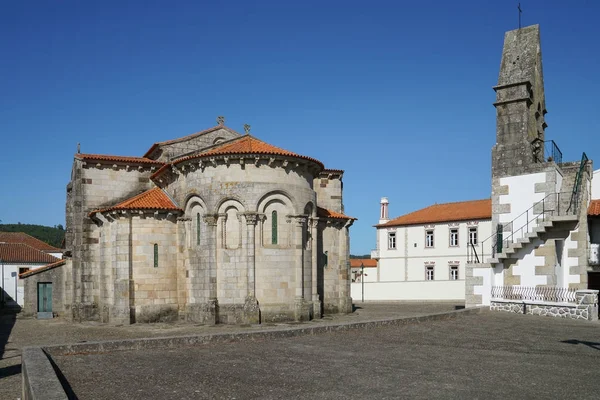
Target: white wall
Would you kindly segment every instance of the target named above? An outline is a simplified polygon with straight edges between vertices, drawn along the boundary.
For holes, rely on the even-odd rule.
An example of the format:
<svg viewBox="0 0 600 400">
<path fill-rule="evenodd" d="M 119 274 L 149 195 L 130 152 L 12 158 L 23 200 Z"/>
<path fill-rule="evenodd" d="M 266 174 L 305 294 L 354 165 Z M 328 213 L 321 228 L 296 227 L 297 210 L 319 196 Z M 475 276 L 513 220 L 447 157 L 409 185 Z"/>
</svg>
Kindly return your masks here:
<svg viewBox="0 0 600 400">
<path fill-rule="evenodd" d="M 425 280 L 425 265 L 434 265 L 434 281 L 450 281 L 450 265 L 459 265 L 459 279 L 464 279 L 467 257 L 468 227 L 477 227 L 478 233 L 478 244 L 475 249 L 480 257 L 480 263 L 485 260 L 481 257 L 482 245 L 485 253 L 485 258 L 489 258 L 491 251 L 491 240 L 484 241 L 492 235 L 491 220 L 481 220 L 477 221 L 466 221 L 458 223 L 442 223 L 427 225 L 417 225 L 389 228 L 381 228 L 377 230 L 378 241 L 380 246 L 379 253 L 380 282 L 419 281 Z M 427 229 L 434 229 L 434 246 L 430 248 L 425 247 L 425 233 Z M 450 231 L 450 230 L 457 227 L 459 231 L 458 246 L 450 246 Z M 388 232 L 396 232 L 396 249 L 388 249 Z"/>
<path fill-rule="evenodd" d="M 364 270 L 364 282 L 377 282 L 378 280 L 378 274 L 377 267 L 365 267 Z M 351 268 L 351 273 L 352 279 L 354 279 L 356 275 L 356 282 L 361 282 L 362 277 L 361 276 L 361 268 Z"/>
<path fill-rule="evenodd" d="M 591 200 L 592 199 L 600 199 L 600 169 L 593 171 L 592 180 Z"/>
<path fill-rule="evenodd" d="M 449 300 L 464 301 L 465 297 L 465 280 L 459 280 L 457 281 L 430 281 L 400 282 L 378 282 L 374 283 L 364 282 L 364 299 L 370 301 L 418 300 L 429 300 L 440 301 Z M 363 286 L 361 283 L 351 283 L 351 295 L 354 302 L 358 302 L 362 300 L 362 295 L 361 291 Z"/>
<path fill-rule="evenodd" d="M 506 224 L 514 220 L 513 226 L 514 230 L 514 240 L 521 238 L 527 233 L 527 229 L 519 230 L 522 226 L 526 226 L 528 214 L 520 215 L 545 197 L 546 193 L 535 193 L 535 183 L 546 183 L 546 172 L 538 173 L 516 176 L 501 178 L 500 185 L 509 187 L 509 194 L 500 196 L 499 200 L 500 204 L 510 204 L 510 212 L 499 214 L 499 223 Z M 534 225 L 530 224 L 529 231 L 533 229 Z M 506 237 L 512 234 L 505 232 L 504 237 Z M 533 216 L 529 214 L 529 220 Z"/>
<path fill-rule="evenodd" d="M 16 298 L 18 305 L 23 306 L 24 304 L 24 282 L 18 278 L 19 270 L 21 268 L 36 269 L 44 266 L 48 264 L 11 264 L 5 263 L 0 268 L 0 280 L 5 291 L 7 295 L 14 299 L 15 299 L 15 289 L 16 291 Z M 14 304 L 12 301 L 6 303 L 9 305 Z"/>
<path fill-rule="evenodd" d="M 21 291 L 21 299 L 15 294 L 18 293 L 17 284 L 18 286 L 18 278 L 19 264 L 4 264 L 0 270 L 0 274 L 3 274 L 0 279 L 2 280 L 2 288 L 4 291 L 4 298 L 8 305 L 15 303 L 11 300 L 9 300 L 7 296 L 10 296 L 11 299 L 16 299 L 19 305 L 23 306 L 23 300 L 22 296 L 23 294 Z"/>
</svg>

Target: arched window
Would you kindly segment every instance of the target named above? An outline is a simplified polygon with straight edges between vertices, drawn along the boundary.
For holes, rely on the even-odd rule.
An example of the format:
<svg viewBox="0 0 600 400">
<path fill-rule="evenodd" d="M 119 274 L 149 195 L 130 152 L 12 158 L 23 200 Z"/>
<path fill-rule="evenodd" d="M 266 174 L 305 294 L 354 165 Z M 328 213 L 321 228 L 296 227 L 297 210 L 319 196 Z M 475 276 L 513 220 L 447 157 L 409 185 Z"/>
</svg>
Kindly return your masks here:
<svg viewBox="0 0 600 400">
<path fill-rule="evenodd" d="M 196 216 L 196 243 L 198 247 L 200 245 L 201 233 L 201 218 L 200 213 L 197 213 Z"/>
<path fill-rule="evenodd" d="M 277 216 L 277 211 L 272 211 L 271 222 L 272 226 L 271 224 L 272 241 L 271 239 L 272 244 L 277 244 L 278 242 L 278 233 L 277 229 L 278 225 Z"/>
<path fill-rule="evenodd" d="M 154 268 L 158 268 L 158 244 L 154 244 Z"/>
</svg>

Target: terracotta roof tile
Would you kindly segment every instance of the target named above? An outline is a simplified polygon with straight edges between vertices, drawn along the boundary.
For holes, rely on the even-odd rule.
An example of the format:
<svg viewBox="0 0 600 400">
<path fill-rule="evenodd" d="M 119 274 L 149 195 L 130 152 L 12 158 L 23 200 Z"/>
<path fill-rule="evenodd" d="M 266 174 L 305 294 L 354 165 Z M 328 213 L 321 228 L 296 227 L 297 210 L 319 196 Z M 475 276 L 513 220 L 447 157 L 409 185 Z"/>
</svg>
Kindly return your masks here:
<svg viewBox="0 0 600 400">
<path fill-rule="evenodd" d="M 319 161 L 310 157 L 297 154 L 269 144 L 254 137 L 249 135 L 245 135 L 241 137 L 228 142 L 204 152 L 179 159 L 174 162 L 174 164 L 192 159 L 217 155 L 240 154 L 256 154 L 279 155 L 300 158 L 312 161 L 324 168 L 323 164 Z"/>
<path fill-rule="evenodd" d="M 341 213 L 326 209 L 325 208 L 317 207 L 317 216 L 325 218 L 344 219 L 357 220 L 357 218 L 350 217 Z"/>
<path fill-rule="evenodd" d="M 39 268 L 31 269 L 19 275 L 19 278 L 26 278 L 32 275 L 52 269 L 65 264 L 66 260 L 63 259 L 46 265 Z"/>
<path fill-rule="evenodd" d="M 361 263 L 363 264 L 365 268 L 376 268 L 377 266 L 377 260 L 373 259 L 350 259 L 350 264 L 351 268 L 359 268 L 361 267 Z"/>
<path fill-rule="evenodd" d="M 591 200 L 588 210 L 588 216 L 600 216 L 600 199 L 595 199 L 597 200 Z"/>
<path fill-rule="evenodd" d="M 85 154 L 79 153 L 75 155 L 76 158 L 87 161 L 101 161 L 118 162 L 138 164 L 144 164 L 163 165 L 164 163 L 162 162 L 143 157 L 117 156 L 112 155 L 90 154 Z"/>
<path fill-rule="evenodd" d="M 90 216 L 96 213 L 117 210 L 166 210 L 183 211 L 178 207 L 176 206 L 168 195 L 160 188 L 153 188 L 149 190 L 124 201 L 113 206 L 107 208 L 91 211 Z"/>
<path fill-rule="evenodd" d="M 36 249 L 24 243 L 0 243 L 0 259 L 5 263 L 46 263 L 58 261 L 58 258 L 44 252 Z"/>
<path fill-rule="evenodd" d="M 491 219 L 491 199 L 478 200 L 438 204 L 433 205 L 396 218 L 386 223 L 376 225 L 377 227 L 388 226 L 393 226 L 410 225 L 443 222 L 448 222 L 468 220 L 487 219 Z"/>
<path fill-rule="evenodd" d="M 61 252 L 62 250 L 58 248 L 52 246 L 38 239 L 23 232 L 0 232 L 0 243 L 22 243 L 32 247 L 38 250 L 46 252 Z"/>
</svg>

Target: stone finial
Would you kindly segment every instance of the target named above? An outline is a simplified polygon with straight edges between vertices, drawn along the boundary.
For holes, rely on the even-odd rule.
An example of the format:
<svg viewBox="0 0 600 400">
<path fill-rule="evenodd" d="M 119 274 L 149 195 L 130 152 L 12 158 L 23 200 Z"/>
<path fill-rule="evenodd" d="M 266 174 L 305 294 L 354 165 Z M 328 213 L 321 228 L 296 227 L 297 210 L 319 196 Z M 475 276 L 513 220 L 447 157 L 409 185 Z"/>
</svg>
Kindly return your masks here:
<svg viewBox="0 0 600 400">
<path fill-rule="evenodd" d="M 244 128 L 245 134 L 249 134 L 250 132 L 251 126 L 248 124 L 244 124 Z"/>
<path fill-rule="evenodd" d="M 225 121 L 225 117 L 223 116 L 218 116 L 217 118 L 217 122 L 219 126 L 223 126 Z"/>
<path fill-rule="evenodd" d="M 80 143 L 77 143 L 77 153 L 80 154 L 81 152 Z"/>
</svg>

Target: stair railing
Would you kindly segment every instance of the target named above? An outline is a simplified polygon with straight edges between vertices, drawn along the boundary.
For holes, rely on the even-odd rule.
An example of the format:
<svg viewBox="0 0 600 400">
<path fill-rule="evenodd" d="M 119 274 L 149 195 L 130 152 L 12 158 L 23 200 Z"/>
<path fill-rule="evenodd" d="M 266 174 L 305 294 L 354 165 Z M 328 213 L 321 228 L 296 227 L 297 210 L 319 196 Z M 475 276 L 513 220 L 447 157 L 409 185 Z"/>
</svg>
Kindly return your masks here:
<svg viewBox="0 0 600 400">
<path fill-rule="evenodd" d="M 546 215 L 552 216 L 556 215 L 560 215 L 560 204 L 561 192 L 548 194 L 543 198 L 534 204 L 511 221 L 507 223 L 503 223 L 488 237 L 480 242 L 481 246 L 481 253 L 478 255 L 472 243 L 467 246 L 467 263 L 472 263 L 476 261 L 485 259 L 485 247 L 491 243 L 491 250 L 490 252 L 491 258 L 495 257 L 497 250 L 500 254 L 505 246 L 515 242 L 515 234 L 519 233 L 521 238 L 529 232 L 529 226 L 537 227 L 539 221 L 543 222 L 547 219 Z M 504 239 L 504 226 L 510 225 L 510 234 Z M 515 228 L 515 222 L 524 217 L 524 224 Z M 541 212 L 536 210 L 541 208 Z M 554 201 L 554 207 L 551 206 Z"/>
<path fill-rule="evenodd" d="M 569 206 L 566 212 L 568 212 L 572 209 L 575 215 L 579 210 L 580 192 L 583 172 L 587 163 L 588 158 L 585 152 L 583 152 L 580 164 L 580 166 L 576 175 L 575 181 L 573 187 Z"/>
</svg>

